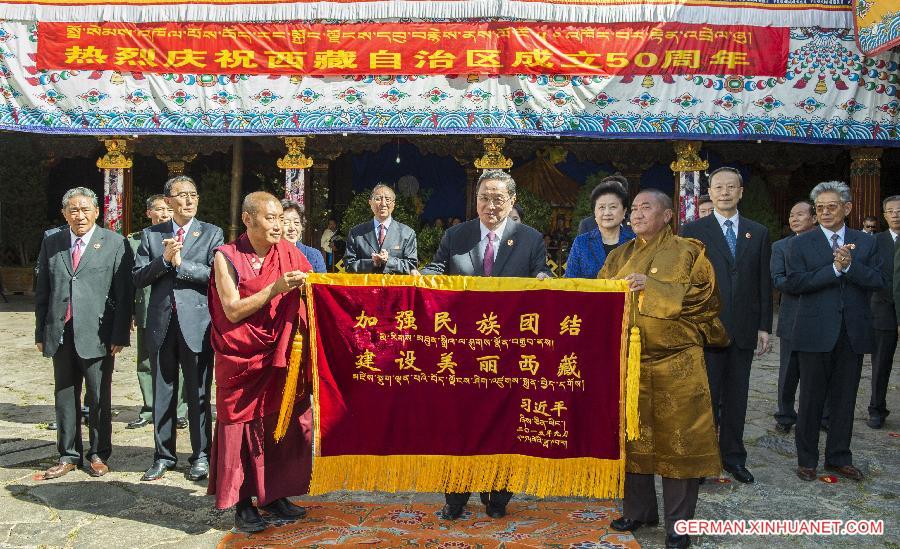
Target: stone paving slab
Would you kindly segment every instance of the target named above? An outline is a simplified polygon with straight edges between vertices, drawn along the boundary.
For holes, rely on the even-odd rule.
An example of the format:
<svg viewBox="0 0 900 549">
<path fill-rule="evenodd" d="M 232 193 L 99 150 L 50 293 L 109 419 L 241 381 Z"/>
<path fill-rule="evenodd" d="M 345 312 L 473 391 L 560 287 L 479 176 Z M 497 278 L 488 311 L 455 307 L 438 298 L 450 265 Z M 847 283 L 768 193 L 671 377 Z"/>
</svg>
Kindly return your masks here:
<svg viewBox="0 0 900 549">
<path fill-rule="evenodd" d="M 0 304 L 0 506 L 0 547 L 143 548 L 213 548 L 232 524 L 233 512 L 214 510 L 213 498 L 205 495 L 206 482 L 189 482 L 184 475 L 190 444 L 185 430 L 178 433 L 179 468 L 155 483 L 140 482 L 140 476 L 152 462 L 152 429 L 126 430 L 125 425 L 136 417 L 141 402 L 134 370 L 134 347 L 126 349 L 117 361 L 113 382 L 113 452 L 110 475 L 98 480 L 79 470 L 55 481 L 34 481 L 34 474 L 56 462 L 55 432 L 46 430 L 46 423 L 53 420 L 52 366 L 33 347 L 33 306 L 30 298 L 12 295 L 10 304 Z M 889 390 L 888 407 L 895 412 L 879 432 L 866 427 L 871 367 L 866 357 L 857 405 L 853 444 L 854 462 L 868 477 L 861 484 L 841 479 L 838 483 L 802 482 L 793 473 L 795 465 L 793 435 L 782 435 L 773 429 L 778 349 L 754 362 L 745 439 L 749 451 L 748 467 L 757 478 L 754 485 L 708 483 L 702 486 L 696 517 L 712 519 L 885 519 L 884 537 L 695 537 L 694 546 L 702 548 L 737 547 L 750 549 L 835 547 L 840 548 L 900 547 L 900 439 L 888 435 L 900 431 L 900 394 L 897 390 L 899 373 L 895 372 Z M 337 492 L 311 500 L 443 504 L 441 494 Z M 646 548 L 663 548 L 663 528 L 650 528 L 637 531 L 636 538 Z M 578 502 L 578 497 L 557 499 Z"/>
</svg>

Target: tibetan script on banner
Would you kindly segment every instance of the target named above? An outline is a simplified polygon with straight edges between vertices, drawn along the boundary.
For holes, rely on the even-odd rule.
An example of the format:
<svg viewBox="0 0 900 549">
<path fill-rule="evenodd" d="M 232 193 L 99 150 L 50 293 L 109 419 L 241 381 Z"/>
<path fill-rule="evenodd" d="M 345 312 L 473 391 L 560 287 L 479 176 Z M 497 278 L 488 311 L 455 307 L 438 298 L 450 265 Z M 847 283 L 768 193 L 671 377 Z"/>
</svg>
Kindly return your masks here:
<svg viewBox="0 0 900 549">
<path fill-rule="evenodd" d="M 289 24 L 153 23 L 39 23 L 38 30 L 37 66 L 42 69 L 111 70 L 154 73 L 341 75 L 528 74 L 621 75 L 664 74 L 722 74 L 772 76 L 785 76 L 790 30 L 780 27 L 697 25 L 674 23 L 560 24 L 492 22 L 458 23 Z"/>
<path fill-rule="evenodd" d="M 627 294 L 620 281 L 546 281 L 460 277 L 414 277 L 317 275 L 309 291 L 315 374 L 316 458 L 312 490 L 359 489 L 374 482 L 378 489 L 408 489 L 460 491 L 502 488 L 541 494 L 610 496 L 617 493 L 623 472 L 622 385 L 626 339 L 622 336 Z M 555 484 L 558 480 L 580 475 L 595 479 L 586 483 Z"/>
</svg>

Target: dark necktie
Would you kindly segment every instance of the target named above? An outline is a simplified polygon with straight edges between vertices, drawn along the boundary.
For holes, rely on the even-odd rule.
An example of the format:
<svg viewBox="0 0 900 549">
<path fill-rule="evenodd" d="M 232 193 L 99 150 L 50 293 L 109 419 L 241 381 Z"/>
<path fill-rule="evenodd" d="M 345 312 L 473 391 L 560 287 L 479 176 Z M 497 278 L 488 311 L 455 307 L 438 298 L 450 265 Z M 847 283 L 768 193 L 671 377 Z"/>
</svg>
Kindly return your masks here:
<svg viewBox="0 0 900 549">
<path fill-rule="evenodd" d="M 495 235 L 494 231 L 490 231 L 487 236 L 488 239 L 484 254 L 483 265 L 484 276 L 492 276 L 494 261 L 494 245 L 493 240 Z"/>
<path fill-rule="evenodd" d="M 378 231 L 378 242 L 379 252 L 383 245 L 385 238 L 386 232 L 385 227 L 383 224 L 379 224 Z"/>
<path fill-rule="evenodd" d="M 724 226 L 726 227 L 725 236 L 726 241 L 728 245 L 731 254 L 734 258 L 736 255 L 736 235 L 733 229 L 733 222 L 729 219 L 724 222 Z"/>
<path fill-rule="evenodd" d="M 840 247 L 838 243 L 839 237 L 838 233 L 834 233 L 831 237 L 832 243 L 832 249 L 833 251 L 837 251 Z"/>
<path fill-rule="evenodd" d="M 72 260 L 73 272 L 76 271 L 79 265 L 82 253 L 81 248 L 82 242 L 83 242 L 81 238 L 76 238 L 71 257 Z M 70 292 L 70 296 L 66 313 L 65 322 L 69 322 L 72 318 L 72 303 L 74 295 L 74 292 Z"/>
<path fill-rule="evenodd" d="M 184 231 L 183 227 L 179 227 L 178 231 L 176 233 L 176 238 L 177 242 L 183 244 L 185 231 Z M 175 295 L 174 291 L 174 287 L 173 285 L 172 298 L 172 309 L 174 313 L 177 309 Z"/>
</svg>

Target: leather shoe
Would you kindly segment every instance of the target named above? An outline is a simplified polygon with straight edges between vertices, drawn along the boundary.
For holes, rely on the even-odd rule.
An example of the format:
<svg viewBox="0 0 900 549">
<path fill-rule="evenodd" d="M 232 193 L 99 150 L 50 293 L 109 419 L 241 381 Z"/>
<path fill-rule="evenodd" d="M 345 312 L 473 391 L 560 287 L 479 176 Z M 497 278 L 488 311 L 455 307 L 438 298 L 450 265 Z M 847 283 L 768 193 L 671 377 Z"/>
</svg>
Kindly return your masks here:
<svg viewBox="0 0 900 549">
<path fill-rule="evenodd" d="M 776 423 L 775 429 L 779 432 L 785 434 L 786 434 L 790 433 L 792 426 L 791 424 L 780 423 Z"/>
<path fill-rule="evenodd" d="M 681 535 L 675 534 L 668 534 L 666 538 L 666 543 L 665 545 L 666 549 L 683 549 L 691 546 L 691 542 L 690 537 L 686 534 Z"/>
<path fill-rule="evenodd" d="M 239 505 L 236 507 L 235 520 L 235 529 L 241 532 L 250 534 L 260 532 L 266 529 L 268 525 L 262 518 L 254 505 Z"/>
<path fill-rule="evenodd" d="M 486 508 L 486 514 L 490 517 L 496 519 L 503 518 L 507 514 L 505 505 L 501 506 L 492 504 L 488 504 L 485 508 Z"/>
<path fill-rule="evenodd" d="M 867 426 L 873 429 L 881 429 L 884 424 L 884 418 L 874 416 L 870 416 L 867 421 Z"/>
<path fill-rule="evenodd" d="M 52 421 L 47 424 L 47 430 L 57 430 L 57 423 L 56 421 Z"/>
<path fill-rule="evenodd" d="M 824 432 L 827 432 L 829 428 L 829 423 L 824 421 L 821 423 L 820 424 L 820 430 Z"/>
<path fill-rule="evenodd" d="M 207 477 L 209 472 L 209 464 L 207 460 L 203 459 L 204 460 L 198 460 L 193 463 L 186 475 L 186 478 L 191 481 L 198 481 Z"/>
<path fill-rule="evenodd" d="M 184 417 L 180 417 L 176 418 L 176 428 L 179 429 L 186 429 L 188 426 L 188 420 Z"/>
<path fill-rule="evenodd" d="M 440 513 L 445 520 L 455 520 L 461 517 L 463 513 L 464 507 L 460 505 L 455 505 L 447 504 L 441 509 Z"/>
<path fill-rule="evenodd" d="M 645 522 L 637 520 L 634 520 L 623 517 L 612 520 L 610 524 L 611 528 L 617 531 L 624 532 L 633 532 L 644 526 L 657 526 L 659 523 L 658 519 L 654 521 Z"/>
<path fill-rule="evenodd" d="M 76 469 L 77 468 L 75 464 L 61 462 L 47 469 L 43 475 L 43 479 L 46 480 L 58 478 L 63 476 Z"/>
<path fill-rule="evenodd" d="M 859 469 L 852 465 L 838 466 L 833 466 L 825 463 L 825 470 L 833 472 L 851 480 L 860 481 L 864 479 L 864 475 Z"/>
<path fill-rule="evenodd" d="M 144 427 L 151 424 L 151 420 L 144 418 L 140 417 L 135 420 L 130 422 L 126 425 L 126 429 L 135 429 Z"/>
<path fill-rule="evenodd" d="M 159 461 L 155 461 L 153 465 L 145 472 L 141 478 L 142 481 L 154 481 L 162 478 L 169 467 L 165 462 Z"/>
<path fill-rule="evenodd" d="M 799 478 L 804 481 L 814 481 L 817 477 L 816 468 L 801 467 L 796 468 L 796 473 Z"/>
<path fill-rule="evenodd" d="M 742 483 L 753 483 L 754 479 L 753 475 L 747 470 L 745 466 L 725 466 L 724 468 L 726 472 L 730 473 L 736 480 Z"/>
<path fill-rule="evenodd" d="M 480 500 L 482 504 L 486 506 L 490 504 L 490 493 L 488 492 L 481 492 L 480 495 Z"/>
<path fill-rule="evenodd" d="M 266 511 L 273 514 L 282 519 L 291 520 L 296 520 L 304 518 L 307 514 L 307 510 L 300 506 L 295 505 L 286 498 L 280 498 L 262 507 Z"/>
<path fill-rule="evenodd" d="M 101 477 L 109 472 L 109 468 L 107 464 L 98 456 L 95 455 L 90 458 L 89 464 L 86 470 L 90 476 L 95 477 Z"/>
</svg>

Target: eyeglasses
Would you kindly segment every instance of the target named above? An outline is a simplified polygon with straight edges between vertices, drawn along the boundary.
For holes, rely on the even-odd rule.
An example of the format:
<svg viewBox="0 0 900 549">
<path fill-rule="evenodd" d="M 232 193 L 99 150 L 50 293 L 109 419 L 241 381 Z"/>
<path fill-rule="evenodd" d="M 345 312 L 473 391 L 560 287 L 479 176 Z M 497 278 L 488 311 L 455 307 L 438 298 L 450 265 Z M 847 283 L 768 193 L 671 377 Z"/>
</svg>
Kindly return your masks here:
<svg viewBox="0 0 900 549">
<path fill-rule="evenodd" d="M 380 202 L 389 205 L 395 203 L 396 199 L 392 197 L 386 196 L 374 196 L 370 198 L 374 202 Z"/>
<path fill-rule="evenodd" d="M 512 196 L 508 196 L 504 198 L 497 196 L 491 196 L 480 194 L 476 196 L 478 201 L 484 204 L 489 204 L 496 207 L 504 205 L 512 199 Z"/>
<path fill-rule="evenodd" d="M 728 185 L 714 185 L 710 187 L 710 190 L 722 191 L 725 190 L 732 191 L 736 191 L 741 185 L 730 184 Z"/>
<path fill-rule="evenodd" d="M 900 209 L 888 209 L 883 212 L 887 215 L 891 215 L 891 216 L 895 215 L 900 214 Z"/>
<path fill-rule="evenodd" d="M 170 195 L 170 197 L 174 198 L 178 198 L 182 200 L 191 199 L 197 199 L 200 195 L 196 192 L 182 192 Z"/>
<path fill-rule="evenodd" d="M 842 207 L 842 203 L 833 202 L 829 203 L 817 203 L 815 206 L 816 212 L 819 213 L 825 212 L 834 213 L 838 211 Z"/>
</svg>

